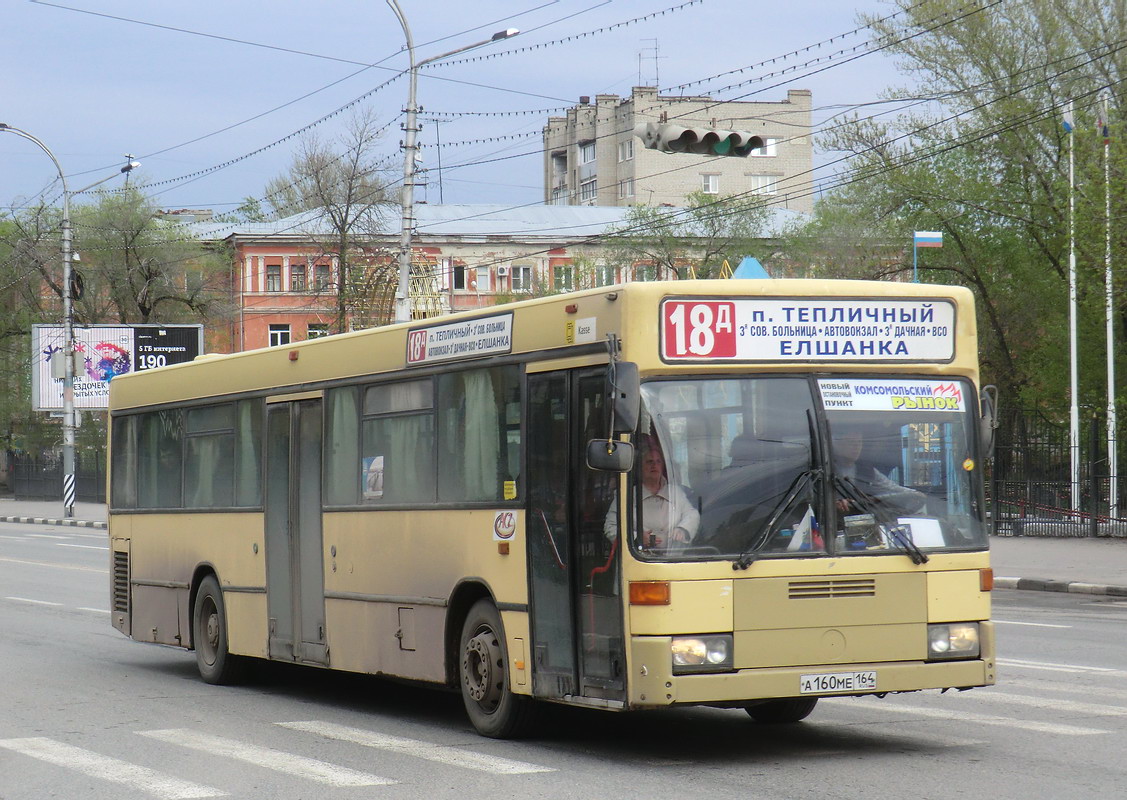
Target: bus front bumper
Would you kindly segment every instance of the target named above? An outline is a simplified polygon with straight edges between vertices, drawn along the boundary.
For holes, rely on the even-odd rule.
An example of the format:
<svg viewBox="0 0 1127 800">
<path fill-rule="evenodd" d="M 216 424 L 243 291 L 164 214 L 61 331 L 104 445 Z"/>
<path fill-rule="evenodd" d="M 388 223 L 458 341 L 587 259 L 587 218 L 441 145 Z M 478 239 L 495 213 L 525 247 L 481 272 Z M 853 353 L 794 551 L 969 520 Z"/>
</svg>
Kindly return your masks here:
<svg viewBox="0 0 1127 800">
<path fill-rule="evenodd" d="M 632 642 L 634 679 L 630 683 L 629 707 L 650 708 L 677 705 L 740 705 L 741 701 L 804 696 L 850 696 L 915 691 L 927 689 L 966 688 L 995 684 L 995 668 L 992 645 L 983 658 L 941 662 L 908 661 L 872 663 L 842 663 L 776 668 L 743 669 L 724 673 L 675 675 L 671 672 L 670 637 L 634 637 Z M 811 684 L 810 676 L 836 676 L 875 672 L 875 687 L 855 690 L 803 692 L 801 686 Z"/>
</svg>

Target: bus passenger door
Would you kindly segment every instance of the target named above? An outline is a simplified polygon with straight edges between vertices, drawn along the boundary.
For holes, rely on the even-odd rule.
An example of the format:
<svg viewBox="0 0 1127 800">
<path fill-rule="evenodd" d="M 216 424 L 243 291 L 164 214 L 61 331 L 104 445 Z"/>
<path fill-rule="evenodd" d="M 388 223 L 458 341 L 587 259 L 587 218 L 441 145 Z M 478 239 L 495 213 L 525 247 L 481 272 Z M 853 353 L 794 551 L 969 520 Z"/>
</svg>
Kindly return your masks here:
<svg viewBox="0 0 1127 800">
<path fill-rule="evenodd" d="M 328 655 L 325 637 L 324 590 L 321 520 L 321 479 L 322 411 L 320 398 L 268 404 L 267 415 L 267 471 L 265 552 L 267 573 L 267 603 L 269 623 L 269 654 L 271 658 L 327 665 Z"/>
<path fill-rule="evenodd" d="M 619 592 L 619 545 L 604 533 L 605 517 L 613 499 L 618 475 L 589 470 L 584 459 L 587 440 L 606 436 L 604 387 L 605 369 L 561 371 L 528 375 L 528 480 L 529 514 L 526 526 L 528 538 L 533 679 L 533 695 L 548 698 L 581 697 L 620 701 L 625 695 L 625 662 L 622 601 Z"/>
</svg>

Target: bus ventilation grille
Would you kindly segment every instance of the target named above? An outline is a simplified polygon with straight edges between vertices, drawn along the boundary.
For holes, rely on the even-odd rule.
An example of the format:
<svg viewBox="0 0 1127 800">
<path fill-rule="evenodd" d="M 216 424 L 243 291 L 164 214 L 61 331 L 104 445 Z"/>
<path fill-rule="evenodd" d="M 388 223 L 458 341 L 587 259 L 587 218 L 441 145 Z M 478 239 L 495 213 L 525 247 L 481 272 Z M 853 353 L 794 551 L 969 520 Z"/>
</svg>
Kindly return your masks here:
<svg viewBox="0 0 1127 800">
<path fill-rule="evenodd" d="M 113 610 L 117 612 L 128 613 L 129 609 L 129 555 L 127 551 L 114 551 L 113 572 Z"/>
<path fill-rule="evenodd" d="M 794 581 L 790 582 L 788 587 L 790 599 L 862 597 L 873 597 L 876 593 L 875 578 L 855 578 L 846 579 Z"/>
</svg>

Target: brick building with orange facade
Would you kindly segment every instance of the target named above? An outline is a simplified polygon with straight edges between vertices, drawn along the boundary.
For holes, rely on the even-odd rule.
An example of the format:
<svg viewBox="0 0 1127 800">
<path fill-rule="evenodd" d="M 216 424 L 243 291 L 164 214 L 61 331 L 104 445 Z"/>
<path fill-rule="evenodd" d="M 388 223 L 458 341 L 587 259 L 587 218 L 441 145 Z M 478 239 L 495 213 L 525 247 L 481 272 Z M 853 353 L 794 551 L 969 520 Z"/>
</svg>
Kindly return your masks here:
<svg viewBox="0 0 1127 800">
<path fill-rule="evenodd" d="M 671 278 L 648 265 L 618 266 L 607 263 L 599 236 L 623 225 L 628 209 L 618 207 L 454 205 L 420 205 L 415 208 L 414 264 L 431 278 L 413 286 L 412 299 L 417 311 L 452 312 L 493 305 L 528 294 L 546 294 L 632 281 Z M 270 223 L 200 224 L 200 237 L 224 243 L 232 250 L 231 290 L 235 313 L 227 328 L 209 330 L 209 351 L 232 352 L 285 344 L 336 332 L 338 261 L 317 245 L 329 232 L 317 229 L 316 215 L 308 215 L 306 222 L 297 216 Z M 379 268 L 382 311 L 387 309 L 395 289 L 398 221 L 388 220 L 387 231 L 363 238 L 369 264 Z M 767 227 L 776 232 L 801 213 L 778 209 Z M 345 328 L 374 324 L 369 320 L 345 322 Z"/>
</svg>

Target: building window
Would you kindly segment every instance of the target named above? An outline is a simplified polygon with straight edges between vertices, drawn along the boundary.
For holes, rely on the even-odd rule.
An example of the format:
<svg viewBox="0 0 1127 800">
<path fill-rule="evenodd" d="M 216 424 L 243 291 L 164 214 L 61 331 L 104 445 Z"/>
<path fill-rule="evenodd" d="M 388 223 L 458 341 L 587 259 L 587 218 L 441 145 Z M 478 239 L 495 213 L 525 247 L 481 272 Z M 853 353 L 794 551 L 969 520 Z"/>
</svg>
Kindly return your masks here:
<svg viewBox="0 0 1127 800">
<path fill-rule="evenodd" d="M 632 160 L 634 156 L 634 141 L 632 137 L 618 144 L 618 161 L 621 162 Z"/>
<path fill-rule="evenodd" d="M 770 175 L 750 175 L 750 182 L 752 187 L 751 191 L 756 194 L 767 195 L 773 195 L 777 193 L 777 177 Z"/>
<path fill-rule="evenodd" d="M 315 270 L 315 290 L 319 292 L 331 289 L 331 282 L 330 267 L 327 265 L 316 265 Z"/>
<path fill-rule="evenodd" d="M 304 292 L 306 289 L 306 264 L 291 264 L 290 269 L 290 287 L 292 292 Z"/>
<path fill-rule="evenodd" d="M 291 341 L 290 328 L 290 324 L 269 324 L 269 347 L 288 345 Z"/>
<path fill-rule="evenodd" d="M 579 144 L 579 148 L 580 164 L 586 164 L 594 162 L 596 159 L 596 143 L 592 141 Z"/>
<path fill-rule="evenodd" d="M 778 140 L 774 138 L 766 138 L 764 147 L 751 150 L 749 155 L 753 157 L 773 157 L 777 155 L 776 148 L 777 142 Z"/>
<path fill-rule="evenodd" d="M 532 291 L 532 267 L 516 265 L 511 268 L 512 291 L 515 293 L 527 293 Z"/>
<path fill-rule="evenodd" d="M 580 184 L 580 201 L 584 202 L 595 201 L 597 194 L 597 179 L 592 179 Z"/>
<path fill-rule="evenodd" d="M 463 265 L 454 265 L 452 268 L 452 287 L 456 290 L 466 290 L 466 267 Z"/>
<path fill-rule="evenodd" d="M 615 267 L 608 265 L 596 265 L 595 270 L 595 280 L 597 286 L 613 285 L 616 281 Z"/>
<path fill-rule="evenodd" d="M 719 194 L 719 174 L 702 174 L 702 192 L 705 194 Z"/>
<path fill-rule="evenodd" d="M 329 325 L 326 323 L 309 323 L 307 327 L 307 339 L 315 339 L 324 337 L 329 335 Z"/>
<path fill-rule="evenodd" d="M 281 265 L 267 265 L 266 270 L 266 283 L 265 290 L 268 292 L 278 292 L 282 291 L 282 269 Z"/>
<path fill-rule="evenodd" d="M 636 266 L 635 275 L 635 281 L 657 281 L 657 266 L 652 264 L 645 264 Z"/>
<path fill-rule="evenodd" d="M 553 267 L 553 289 L 558 292 L 568 292 L 574 290 L 574 278 L 575 268 L 571 264 Z"/>
<path fill-rule="evenodd" d="M 562 187 L 557 187 L 552 189 L 552 205 L 567 205 L 569 200 L 570 194 L 566 186 Z"/>
<path fill-rule="evenodd" d="M 621 198 L 630 197 L 634 195 L 634 180 L 631 178 L 620 180 L 619 185 L 619 189 L 618 196 Z"/>
<path fill-rule="evenodd" d="M 474 272 L 475 287 L 478 292 L 487 292 L 491 291 L 491 270 L 487 267 L 479 267 Z"/>
</svg>

